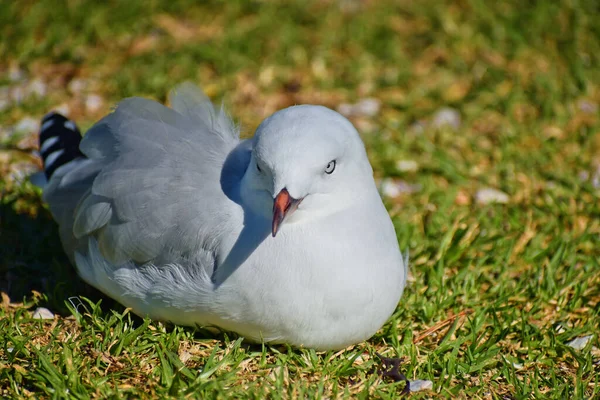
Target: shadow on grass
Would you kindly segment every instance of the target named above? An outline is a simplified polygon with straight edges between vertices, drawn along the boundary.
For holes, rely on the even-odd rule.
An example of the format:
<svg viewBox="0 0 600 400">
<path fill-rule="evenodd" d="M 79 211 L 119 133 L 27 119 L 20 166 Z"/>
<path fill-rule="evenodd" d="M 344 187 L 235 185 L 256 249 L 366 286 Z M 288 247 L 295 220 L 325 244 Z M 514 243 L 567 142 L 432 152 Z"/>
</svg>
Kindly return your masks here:
<svg viewBox="0 0 600 400">
<path fill-rule="evenodd" d="M 106 306 L 122 308 L 118 303 L 110 299 L 80 279 L 64 253 L 60 240 L 57 226 L 48 210 L 43 206 L 40 197 L 31 192 L 25 199 L 21 196 L 13 199 L 0 199 L 0 291 L 6 293 L 12 302 L 30 301 L 34 296 L 33 290 L 43 295 L 39 305 L 49 308 L 52 312 L 62 315 L 70 315 L 69 310 L 65 303 L 72 296 L 84 296 L 94 301 L 102 300 Z M 29 213 L 16 211 L 23 208 L 24 201 L 37 211 L 35 217 Z"/>
<path fill-rule="evenodd" d="M 38 304 L 61 316 L 72 315 L 67 304 L 72 297 L 73 308 L 78 308 L 78 304 L 88 304 L 83 300 L 76 297 L 84 297 L 96 304 L 101 301 L 100 310 L 102 315 L 107 316 L 113 311 L 123 313 L 125 307 L 88 284 L 81 279 L 65 254 L 59 237 L 58 228 L 49 211 L 44 206 L 38 194 L 32 192 L 22 193 L 13 199 L 0 199 L 0 292 L 5 292 L 13 303 L 30 302 L 36 297 L 34 292 L 39 292 L 42 296 Z M 194 330 L 197 338 L 212 338 L 223 341 L 228 335 L 223 332 L 198 327 L 186 329 Z M 143 324 L 143 318 L 131 313 L 131 319 L 135 327 Z M 36 209 L 35 216 L 25 211 L 16 211 L 23 208 Z M 173 329 L 174 325 L 167 323 L 169 330 Z M 228 337 L 238 337 L 229 332 Z"/>
</svg>

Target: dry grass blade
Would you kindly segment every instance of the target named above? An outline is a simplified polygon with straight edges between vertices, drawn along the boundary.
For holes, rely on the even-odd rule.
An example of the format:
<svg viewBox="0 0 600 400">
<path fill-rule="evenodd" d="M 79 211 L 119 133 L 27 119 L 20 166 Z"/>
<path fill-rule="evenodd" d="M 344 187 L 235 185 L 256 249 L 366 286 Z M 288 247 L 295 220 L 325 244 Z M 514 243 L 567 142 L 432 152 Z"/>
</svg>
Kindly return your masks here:
<svg viewBox="0 0 600 400">
<path fill-rule="evenodd" d="M 446 319 L 437 323 L 431 327 L 420 333 L 413 339 L 413 343 L 416 344 L 420 342 L 427 337 L 432 335 L 433 333 L 437 332 L 446 327 L 450 325 L 457 319 L 462 318 L 468 315 L 472 314 L 473 310 L 465 310 Z"/>
</svg>

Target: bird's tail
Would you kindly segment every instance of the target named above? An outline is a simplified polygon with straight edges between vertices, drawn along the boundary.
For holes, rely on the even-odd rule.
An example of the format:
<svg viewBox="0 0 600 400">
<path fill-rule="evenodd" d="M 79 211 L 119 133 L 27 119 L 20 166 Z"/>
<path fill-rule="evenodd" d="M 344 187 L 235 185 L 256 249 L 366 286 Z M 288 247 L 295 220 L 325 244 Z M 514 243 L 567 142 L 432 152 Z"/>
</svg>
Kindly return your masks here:
<svg viewBox="0 0 600 400">
<path fill-rule="evenodd" d="M 40 154 L 42 158 L 46 177 L 49 181 L 54 172 L 60 167 L 80 157 L 85 157 L 79 149 L 79 145 L 82 138 L 79 130 L 73 121 L 69 120 L 61 114 L 51 112 L 44 117 L 42 121 L 39 137 Z"/>
</svg>

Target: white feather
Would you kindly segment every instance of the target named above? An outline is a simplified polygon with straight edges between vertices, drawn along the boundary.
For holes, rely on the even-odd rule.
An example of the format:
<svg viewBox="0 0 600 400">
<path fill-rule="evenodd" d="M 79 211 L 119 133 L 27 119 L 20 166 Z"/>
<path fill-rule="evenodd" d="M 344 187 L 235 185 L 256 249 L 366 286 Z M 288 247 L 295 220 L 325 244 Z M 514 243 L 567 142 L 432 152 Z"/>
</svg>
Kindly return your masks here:
<svg viewBox="0 0 600 400">
<path fill-rule="evenodd" d="M 49 120 L 43 123 L 41 127 L 41 131 L 43 131 L 45 130 L 54 124 L 55 121 L 52 119 Z"/>
<path fill-rule="evenodd" d="M 46 169 L 47 169 L 51 168 L 55 161 L 63 154 L 65 150 L 64 149 L 60 149 L 49 154 L 45 160 L 44 165 Z"/>
<path fill-rule="evenodd" d="M 73 121 L 68 120 L 64 122 L 64 127 L 70 130 L 75 131 L 77 130 L 76 126 Z"/>
<path fill-rule="evenodd" d="M 43 153 L 49 148 L 57 142 L 59 141 L 59 138 L 57 137 L 50 137 L 43 142 L 39 152 L 42 153 Z M 47 122 L 51 122 L 53 121 L 49 121 Z"/>
</svg>

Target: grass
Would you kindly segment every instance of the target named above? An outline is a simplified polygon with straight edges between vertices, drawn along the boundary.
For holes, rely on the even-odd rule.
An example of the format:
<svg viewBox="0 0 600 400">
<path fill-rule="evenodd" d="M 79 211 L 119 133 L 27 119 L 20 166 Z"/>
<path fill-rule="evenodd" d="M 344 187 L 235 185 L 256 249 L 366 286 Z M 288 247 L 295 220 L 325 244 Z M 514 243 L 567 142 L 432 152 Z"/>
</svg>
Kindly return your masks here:
<svg viewBox="0 0 600 400">
<path fill-rule="evenodd" d="M 0 290 L 4 292 L 0 316 L 0 396 L 8 398 L 170 397 L 179 398 L 396 398 L 404 385 L 381 378 L 376 353 L 406 357 L 402 369 L 410 379 L 430 379 L 434 390 L 411 394 L 412 398 L 600 398 L 600 344 L 600 189 L 593 179 L 600 179 L 600 6 L 593 0 L 542 2 L 426 1 L 220 2 L 108 2 L 43 0 L 5 3 L 0 9 L 0 85 L 10 91 L 25 85 L 10 75 L 17 69 L 47 85 L 46 94 L 25 96 L 0 110 Z M 352 119 L 362 132 L 377 178 L 393 178 L 420 185 L 420 191 L 386 199 L 402 249 L 410 249 L 412 280 L 391 320 L 370 340 L 338 353 L 249 345 L 239 338 L 142 320 L 84 285 L 75 275 L 61 249 L 56 230 L 38 190 L 21 173 L 36 168 L 34 131 L 7 133 L 28 115 L 38 120 L 51 106 L 65 105 L 84 131 L 123 96 L 142 95 L 163 101 L 169 88 L 186 78 L 200 83 L 212 98 L 225 103 L 249 136 L 263 117 L 288 104 L 311 102 L 333 107 L 372 96 L 382 103 L 377 116 Z M 444 106 L 458 110 L 463 121 L 457 130 L 431 125 L 434 114 Z M 496 188 L 510 196 L 507 204 L 481 204 L 474 199 L 482 188 Z M 32 309 L 45 305 L 58 315 L 52 320 L 33 320 Z M 573 338 L 594 336 L 582 351 L 567 345 Z M 397 160 L 412 160 L 418 164 L 417 172 L 398 169 Z M 86 106 L 90 93 L 101 97 L 100 107 Z"/>
</svg>

